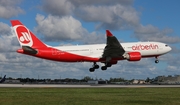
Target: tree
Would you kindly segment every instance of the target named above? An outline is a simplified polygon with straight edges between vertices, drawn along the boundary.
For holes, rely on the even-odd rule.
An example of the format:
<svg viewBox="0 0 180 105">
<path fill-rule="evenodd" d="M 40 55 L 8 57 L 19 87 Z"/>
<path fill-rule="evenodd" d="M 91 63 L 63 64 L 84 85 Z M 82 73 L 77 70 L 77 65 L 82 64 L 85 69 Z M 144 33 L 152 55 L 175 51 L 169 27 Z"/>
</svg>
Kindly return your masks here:
<svg viewBox="0 0 180 105">
<path fill-rule="evenodd" d="M 150 82 L 150 78 L 148 76 L 147 79 L 146 78 L 145 82 Z"/>
<path fill-rule="evenodd" d="M 83 79 L 83 80 L 88 81 L 88 80 L 92 80 L 94 79 L 88 76 L 85 76 Z"/>
</svg>

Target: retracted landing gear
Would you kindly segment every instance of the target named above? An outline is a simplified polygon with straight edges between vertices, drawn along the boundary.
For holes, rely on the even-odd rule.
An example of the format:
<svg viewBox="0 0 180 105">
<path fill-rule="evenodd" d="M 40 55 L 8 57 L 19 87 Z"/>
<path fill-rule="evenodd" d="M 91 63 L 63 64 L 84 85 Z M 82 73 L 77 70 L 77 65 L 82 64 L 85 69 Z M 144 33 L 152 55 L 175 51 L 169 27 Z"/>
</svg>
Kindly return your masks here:
<svg viewBox="0 0 180 105">
<path fill-rule="evenodd" d="M 96 68 L 97 70 L 99 68 L 99 65 L 96 64 L 96 63 L 95 61 L 92 67 L 92 68 L 89 69 L 90 72 L 94 72 Z"/>
<path fill-rule="evenodd" d="M 158 57 L 156 55 L 155 59 L 156 57 L 155 63 L 159 63 Z"/>
</svg>

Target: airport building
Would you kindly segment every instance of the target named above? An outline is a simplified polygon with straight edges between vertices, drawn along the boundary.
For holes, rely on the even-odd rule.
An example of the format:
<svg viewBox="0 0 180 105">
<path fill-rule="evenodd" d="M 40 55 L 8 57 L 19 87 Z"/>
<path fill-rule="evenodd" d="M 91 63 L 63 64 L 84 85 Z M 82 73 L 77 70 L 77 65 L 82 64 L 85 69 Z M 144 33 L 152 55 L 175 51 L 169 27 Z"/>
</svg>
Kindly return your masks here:
<svg viewBox="0 0 180 105">
<path fill-rule="evenodd" d="M 99 80 L 90 80 L 86 83 L 91 84 L 107 84 L 107 81 Z"/>
<path fill-rule="evenodd" d="M 169 75 L 167 76 L 160 76 L 156 77 L 154 83 L 165 84 L 180 84 L 180 75 L 174 75 L 176 76 Z"/>
</svg>

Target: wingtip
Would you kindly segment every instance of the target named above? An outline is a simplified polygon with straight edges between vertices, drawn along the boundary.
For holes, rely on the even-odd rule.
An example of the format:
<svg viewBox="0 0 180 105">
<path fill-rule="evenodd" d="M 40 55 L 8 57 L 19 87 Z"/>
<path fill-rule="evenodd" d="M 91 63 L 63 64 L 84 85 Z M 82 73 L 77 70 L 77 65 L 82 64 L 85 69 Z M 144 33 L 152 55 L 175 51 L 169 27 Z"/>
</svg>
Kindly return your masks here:
<svg viewBox="0 0 180 105">
<path fill-rule="evenodd" d="M 109 37 L 113 36 L 113 34 L 108 30 L 106 30 L 106 36 Z"/>
</svg>

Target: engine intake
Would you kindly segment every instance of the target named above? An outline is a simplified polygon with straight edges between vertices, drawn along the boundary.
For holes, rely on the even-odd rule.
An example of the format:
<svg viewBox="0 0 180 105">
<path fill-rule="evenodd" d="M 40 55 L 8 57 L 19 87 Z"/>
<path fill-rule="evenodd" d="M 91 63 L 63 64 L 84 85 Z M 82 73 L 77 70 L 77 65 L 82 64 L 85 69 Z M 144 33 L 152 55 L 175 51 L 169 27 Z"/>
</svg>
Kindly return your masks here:
<svg viewBox="0 0 180 105">
<path fill-rule="evenodd" d="M 129 52 L 125 54 L 124 58 L 128 60 L 129 61 L 140 61 L 141 59 L 141 53 L 139 52 Z"/>
</svg>

